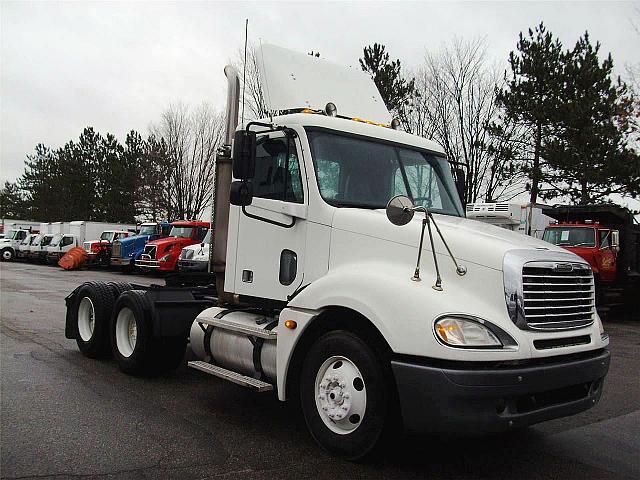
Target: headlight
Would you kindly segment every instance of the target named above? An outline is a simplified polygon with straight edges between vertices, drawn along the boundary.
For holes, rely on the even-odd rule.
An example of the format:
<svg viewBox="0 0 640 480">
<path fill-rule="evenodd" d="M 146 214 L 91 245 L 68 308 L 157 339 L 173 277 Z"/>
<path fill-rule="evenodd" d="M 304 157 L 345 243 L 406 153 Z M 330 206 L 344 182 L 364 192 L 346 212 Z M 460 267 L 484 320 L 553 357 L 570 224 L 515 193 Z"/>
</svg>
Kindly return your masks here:
<svg viewBox="0 0 640 480">
<path fill-rule="evenodd" d="M 166 254 L 168 255 L 165 255 L 158 260 L 161 262 L 165 262 L 169 261 L 170 255 L 171 254 Z"/>
<path fill-rule="evenodd" d="M 472 348 L 502 347 L 503 343 L 498 338 L 494 332 L 478 321 L 457 317 L 445 317 L 435 322 L 435 333 L 439 340 L 445 344 L 453 347 Z"/>
</svg>

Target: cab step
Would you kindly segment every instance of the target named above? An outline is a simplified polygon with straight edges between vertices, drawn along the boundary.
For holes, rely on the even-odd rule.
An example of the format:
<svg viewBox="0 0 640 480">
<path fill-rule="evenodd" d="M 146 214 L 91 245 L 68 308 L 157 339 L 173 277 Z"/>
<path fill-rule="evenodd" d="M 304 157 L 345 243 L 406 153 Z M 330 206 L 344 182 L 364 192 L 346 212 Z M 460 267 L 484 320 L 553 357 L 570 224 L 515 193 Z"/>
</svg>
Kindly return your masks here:
<svg viewBox="0 0 640 480">
<path fill-rule="evenodd" d="M 198 318 L 198 323 L 210 325 L 215 327 L 238 332 L 268 340 L 275 340 L 277 337 L 277 332 L 272 330 L 268 330 L 258 327 L 234 322 L 223 317 L 221 318 Z"/>
<path fill-rule="evenodd" d="M 189 361 L 187 366 L 232 382 L 258 392 L 264 392 L 273 390 L 273 385 L 263 381 L 250 377 L 244 375 L 203 361 Z"/>
</svg>

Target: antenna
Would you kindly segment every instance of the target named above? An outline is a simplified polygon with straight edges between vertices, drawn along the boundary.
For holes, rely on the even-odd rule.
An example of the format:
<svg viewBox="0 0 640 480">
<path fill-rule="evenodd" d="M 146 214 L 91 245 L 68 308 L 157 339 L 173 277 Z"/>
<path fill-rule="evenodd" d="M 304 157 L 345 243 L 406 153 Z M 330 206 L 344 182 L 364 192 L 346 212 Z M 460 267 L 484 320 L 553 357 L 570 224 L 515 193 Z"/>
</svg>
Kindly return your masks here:
<svg viewBox="0 0 640 480">
<path fill-rule="evenodd" d="M 248 31 L 248 17 L 245 23 L 245 38 L 244 51 L 243 80 L 242 103 L 242 125 L 244 125 L 245 99 L 246 81 L 247 59 L 247 53 Z"/>
</svg>

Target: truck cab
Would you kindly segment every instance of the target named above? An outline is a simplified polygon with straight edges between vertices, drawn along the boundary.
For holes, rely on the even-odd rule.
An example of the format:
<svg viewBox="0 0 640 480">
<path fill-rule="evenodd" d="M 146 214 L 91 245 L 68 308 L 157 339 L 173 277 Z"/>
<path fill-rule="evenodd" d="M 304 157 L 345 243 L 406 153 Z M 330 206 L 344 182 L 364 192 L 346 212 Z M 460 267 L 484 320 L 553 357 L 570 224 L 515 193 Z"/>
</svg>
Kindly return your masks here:
<svg viewBox="0 0 640 480">
<path fill-rule="evenodd" d="M 47 248 L 54 236 L 54 234 L 44 233 L 35 238 L 29 247 L 29 259 L 41 262 L 46 262 L 47 258 Z"/>
<path fill-rule="evenodd" d="M 297 399 L 312 437 L 331 454 L 350 459 L 362 458 L 399 426 L 413 433 L 502 432 L 587 410 L 599 401 L 609 365 L 608 337 L 595 310 L 592 269 L 584 259 L 550 243 L 466 218 L 459 194 L 464 185 L 454 163 L 435 142 L 398 130 L 371 78 L 363 72 L 266 44 L 258 58 L 269 87 L 267 95 L 273 117 L 238 124 L 240 81 L 233 67 L 225 67 L 228 83 L 226 144 L 216 156 L 214 218 L 210 285 L 200 287 L 135 289 L 121 293 L 104 319 L 85 314 L 95 289 L 108 290 L 109 285 L 84 284 L 67 297 L 66 337 L 75 339 L 87 357 L 109 347 L 123 372 L 135 374 L 177 367 L 183 360 L 187 341 L 198 360 L 188 361 L 189 367 L 259 392 L 274 392 L 280 400 Z M 148 243 L 140 265 L 156 268 L 181 251 L 172 247 L 173 237 Z M 94 337 L 96 322 L 103 322 L 109 337 Z"/>
<path fill-rule="evenodd" d="M 27 238 L 30 233 L 30 230 L 20 229 L 14 229 L 7 231 L 4 238 L 0 239 L 0 258 L 4 261 L 10 261 L 15 259 L 18 247 L 23 240 Z"/>
<path fill-rule="evenodd" d="M 201 243 L 197 243 L 183 248 L 178 261 L 178 270 L 181 272 L 206 272 L 208 269 L 210 257 L 211 231 L 210 228 Z"/>
<path fill-rule="evenodd" d="M 616 259 L 619 248 L 618 241 L 618 233 L 596 222 L 583 223 L 579 222 L 557 222 L 545 228 L 543 239 L 548 242 L 572 252 L 586 260 L 592 268 L 596 281 L 611 282 L 616 281 L 617 271 Z"/>
<path fill-rule="evenodd" d="M 143 269 L 154 270 L 164 272 L 172 272 L 176 270 L 177 265 L 180 253 L 184 247 L 202 242 L 210 226 L 210 222 L 182 220 L 171 223 L 171 230 L 167 237 L 147 242 L 141 255 L 135 262 L 135 266 Z"/>
<path fill-rule="evenodd" d="M 117 239 L 113 242 L 111 256 L 111 266 L 120 267 L 125 270 L 131 270 L 142 253 L 147 242 L 166 237 L 170 234 L 171 226 L 168 222 L 150 222 L 141 224 L 139 233 L 133 236 Z"/>
<path fill-rule="evenodd" d="M 76 235 L 68 233 L 60 233 L 53 236 L 47 249 L 47 261 L 53 264 L 57 263 L 68 251 L 75 247 L 80 247 L 80 241 Z"/>
<path fill-rule="evenodd" d="M 99 263 L 103 265 L 108 266 L 110 262 L 111 248 L 114 241 L 120 239 L 128 237 L 133 233 L 127 230 L 126 230 L 106 230 L 101 233 L 99 240 L 84 241 L 83 247 L 87 253 L 89 263 Z"/>
<path fill-rule="evenodd" d="M 25 239 L 20 242 L 16 250 L 16 258 L 28 258 L 29 248 L 32 243 L 38 236 L 38 234 L 32 233 L 26 236 Z"/>
</svg>

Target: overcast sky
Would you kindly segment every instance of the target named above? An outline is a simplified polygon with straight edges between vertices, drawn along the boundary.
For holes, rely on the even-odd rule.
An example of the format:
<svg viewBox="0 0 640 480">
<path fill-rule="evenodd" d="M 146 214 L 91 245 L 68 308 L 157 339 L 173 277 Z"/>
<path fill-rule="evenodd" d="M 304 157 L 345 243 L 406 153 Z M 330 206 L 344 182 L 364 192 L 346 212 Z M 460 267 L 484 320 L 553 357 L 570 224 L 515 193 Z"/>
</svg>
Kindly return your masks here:
<svg viewBox="0 0 640 480">
<path fill-rule="evenodd" d="M 587 29 L 593 40 L 601 41 L 603 52 L 611 52 L 619 72 L 624 73 L 624 63 L 640 63 L 640 39 L 631 22 L 640 23 L 638 2 L 474 2 L 470 3 L 390 2 L 253 3 L 201 2 L 58 2 L 35 3 L 0 1 L 1 44 L 0 87 L 0 180 L 14 179 L 21 174 L 25 157 L 40 142 L 55 148 L 78 136 L 86 125 L 102 133 L 113 132 L 121 141 L 131 128 L 146 134 L 149 126 L 171 102 L 181 101 L 193 105 L 207 100 L 223 108 L 226 84 L 222 69 L 244 42 L 244 20 L 248 17 L 250 40 L 273 43 L 300 51 L 319 51 L 323 58 L 355 66 L 364 46 L 377 41 L 386 45 L 389 52 L 409 67 L 419 64 L 426 48 L 434 50 L 457 35 L 465 38 L 486 37 L 490 56 L 502 62 L 515 46 L 518 33 L 542 21 L 568 47 Z"/>
</svg>

